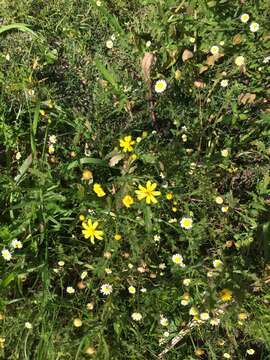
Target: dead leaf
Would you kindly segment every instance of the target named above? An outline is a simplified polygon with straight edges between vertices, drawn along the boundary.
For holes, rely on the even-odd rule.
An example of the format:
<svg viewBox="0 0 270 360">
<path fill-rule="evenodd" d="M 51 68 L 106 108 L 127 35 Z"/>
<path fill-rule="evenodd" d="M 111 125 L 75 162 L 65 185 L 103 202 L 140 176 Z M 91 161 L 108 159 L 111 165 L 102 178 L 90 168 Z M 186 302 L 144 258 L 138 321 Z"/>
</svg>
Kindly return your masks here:
<svg viewBox="0 0 270 360">
<path fill-rule="evenodd" d="M 112 157 L 109 162 L 109 165 L 112 167 L 119 163 L 124 157 L 126 155 L 122 154 L 117 154 L 113 156 Z"/>
<path fill-rule="evenodd" d="M 244 105 L 248 104 L 252 104 L 254 103 L 256 98 L 256 94 L 248 93 L 245 94 L 243 93 L 238 96 L 238 104 L 242 104 Z"/>
<path fill-rule="evenodd" d="M 234 36 L 233 39 L 233 43 L 234 45 L 238 45 L 241 44 L 242 40 L 241 36 L 242 35 L 238 34 Z"/>
<path fill-rule="evenodd" d="M 148 81 L 150 80 L 150 77 L 151 69 L 156 60 L 156 58 L 154 54 L 152 53 L 146 52 L 148 53 L 145 53 L 141 63 L 141 65 L 143 72 L 145 80 Z"/>
<path fill-rule="evenodd" d="M 204 65 L 205 66 L 200 67 L 199 72 L 199 74 L 201 74 L 208 70 L 208 66 Z"/>
<path fill-rule="evenodd" d="M 215 57 L 212 55 L 211 55 L 207 57 L 206 64 L 210 66 L 213 65 L 214 65 L 215 61 Z"/>
<path fill-rule="evenodd" d="M 193 58 L 193 54 L 190 50 L 186 49 L 185 49 L 182 55 L 182 59 L 184 63 L 185 62 L 190 59 Z"/>
<path fill-rule="evenodd" d="M 201 80 L 198 80 L 194 81 L 194 86 L 197 88 L 204 88 L 206 86 L 204 82 Z"/>
</svg>

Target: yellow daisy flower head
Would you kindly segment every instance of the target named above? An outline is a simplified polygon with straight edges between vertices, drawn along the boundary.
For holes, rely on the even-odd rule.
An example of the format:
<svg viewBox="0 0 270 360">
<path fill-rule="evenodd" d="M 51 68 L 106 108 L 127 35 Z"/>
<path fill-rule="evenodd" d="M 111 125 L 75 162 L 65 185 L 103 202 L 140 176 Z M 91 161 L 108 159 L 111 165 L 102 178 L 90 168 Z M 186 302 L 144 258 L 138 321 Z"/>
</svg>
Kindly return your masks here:
<svg viewBox="0 0 270 360">
<path fill-rule="evenodd" d="M 222 301 L 227 302 L 231 301 L 233 297 L 232 291 L 226 288 L 224 289 L 220 292 L 219 296 Z"/>
<path fill-rule="evenodd" d="M 172 200 L 173 198 L 173 194 L 171 193 L 167 193 L 166 196 L 167 201 L 168 200 Z"/>
<path fill-rule="evenodd" d="M 125 152 L 132 152 L 133 150 L 133 146 L 135 143 L 135 142 L 132 138 L 132 136 L 125 136 L 125 137 L 119 140 L 120 147 L 123 148 L 124 153 Z"/>
<path fill-rule="evenodd" d="M 219 51 L 219 47 L 215 45 L 216 46 L 212 46 L 210 50 L 211 54 L 214 55 L 218 55 Z"/>
<path fill-rule="evenodd" d="M 139 201 L 146 199 L 145 200 L 147 204 L 152 204 L 150 203 L 156 204 L 157 202 L 157 201 L 156 197 L 161 195 L 161 192 L 155 190 L 157 186 L 157 183 L 151 183 L 151 181 L 147 181 L 146 186 L 144 187 L 141 185 L 139 185 L 139 190 L 134 191 L 137 195 Z"/>
<path fill-rule="evenodd" d="M 162 93 L 166 90 L 167 86 L 167 82 L 164 80 L 158 80 L 155 84 L 155 92 L 158 93 Z"/>
<path fill-rule="evenodd" d="M 250 31 L 253 32 L 257 32 L 259 29 L 259 24 L 255 22 L 252 22 L 250 25 Z"/>
<path fill-rule="evenodd" d="M 240 18 L 241 22 L 246 23 L 248 22 L 250 17 L 249 14 L 245 13 L 241 15 Z"/>
<path fill-rule="evenodd" d="M 117 242 L 118 241 L 122 239 L 122 236 L 121 235 L 117 233 L 118 234 L 115 234 L 114 238 Z"/>
<path fill-rule="evenodd" d="M 193 219 L 188 217 L 183 217 L 180 222 L 180 226 L 185 229 L 188 230 L 192 228 L 193 224 Z"/>
<path fill-rule="evenodd" d="M 93 186 L 93 190 L 97 195 L 98 197 L 102 197 L 106 195 L 106 194 L 103 189 L 101 185 L 97 183 L 96 182 Z"/>
<path fill-rule="evenodd" d="M 89 239 L 90 238 L 91 243 L 94 244 L 95 242 L 95 238 L 102 241 L 104 232 L 100 230 L 97 230 L 98 224 L 98 223 L 96 220 L 93 224 L 91 219 L 87 219 L 89 220 L 87 222 L 83 222 L 82 225 L 83 228 L 82 233 L 84 235 L 85 239 Z"/>
<path fill-rule="evenodd" d="M 89 180 L 93 178 L 93 174 L 92 173 L 89 169 L 84 169 L 86 170 L 83 170 L 82 176 L 82 180 Z"/>
<path fill-rule="evenodd" d="M 197 356 L 203 356 L 205 354 L 205 350 L 201 348 L 199 348 L 195 350 L 194 354 Z"/>
<path fill-rule="evenodd" d="M 248 314 L 244 312 L 242 312 L 238 314 L 238 319 L 241 321 L 247 320 L 248 316 Z"/>
<path fill-rule="evenodd" d="M 82 214 L 79 215 L 79 220 L 82 221 L 86 220 L 85 219 L 85 216 Z"/>
<path fill-rule="evenodd" d="M 123 205 L 128 208 L 134 203 L 134 200 L 130 195 L 126 195 L 122 200 Z"/>
</svg>

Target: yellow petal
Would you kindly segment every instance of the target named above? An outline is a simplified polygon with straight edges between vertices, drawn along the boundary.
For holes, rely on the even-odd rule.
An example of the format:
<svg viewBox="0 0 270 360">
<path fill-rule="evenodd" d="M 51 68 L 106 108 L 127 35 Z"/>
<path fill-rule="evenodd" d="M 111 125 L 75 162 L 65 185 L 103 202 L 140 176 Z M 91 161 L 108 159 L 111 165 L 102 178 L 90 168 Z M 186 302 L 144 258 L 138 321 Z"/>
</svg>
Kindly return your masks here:
<svg viewBox="0 0 270 360">
<path fill-rule="evenodd" d="M 93 229 L 95 230 L 97 228 L 98 224 L 98 222 L 96 220 L 93 225 Z"/>
</svg>

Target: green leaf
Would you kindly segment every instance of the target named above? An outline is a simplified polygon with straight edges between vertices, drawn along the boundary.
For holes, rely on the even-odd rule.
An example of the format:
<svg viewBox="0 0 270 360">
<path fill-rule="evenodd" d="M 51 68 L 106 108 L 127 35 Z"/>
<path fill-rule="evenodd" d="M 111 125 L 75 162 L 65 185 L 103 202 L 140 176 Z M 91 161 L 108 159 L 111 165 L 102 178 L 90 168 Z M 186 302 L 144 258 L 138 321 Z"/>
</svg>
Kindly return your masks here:
<svg viewBox="0 0 270 360">
<path fill-rule="evenodd" d="M 14 273 L 10 273 L 5 279 L 1 281 L 0 285 L 2 288 L 6 288 L 15 278 L 15 274 Z"/>
<path fill-rule="evenodd" d="M 28 28 L 25 24 L 21 23 L 15 23 L 7 25 L 2 25 L 0 28 L 0 34 L 7 31 L 15 29 L 18 30 L 29 33 L 30 34 L 36 37 L 38 36 L 35 32 Z"/>
<path fill-rule="evenodd" d="M 146 205 L 143 210 L 144 215 L 144 219 L 146 228 L 146 230 L 149 234 L 152 230 L 152 212 L 151 207 Z"/>
<path fill-rule="evenodd" d="M 19 173 L 14 179 L 17 184 L 19 183 L 23 176 L 27 171 L 31 165 L 32 163 L 32 154 L 30 154 L 23 163 L 19 169 Z"/>
<path fill-rule="evenodd" d="M 108 66 L 107 67 L 102 63 L 98 60 L 96 60 L 95 63 L 97 68 L 102 75 L 115 89 L 116 90 L 118 91 L 119 89 L 117 82 L 118 82 L 117 79 L 116 75 L 112 69 Z"/>
</svg>

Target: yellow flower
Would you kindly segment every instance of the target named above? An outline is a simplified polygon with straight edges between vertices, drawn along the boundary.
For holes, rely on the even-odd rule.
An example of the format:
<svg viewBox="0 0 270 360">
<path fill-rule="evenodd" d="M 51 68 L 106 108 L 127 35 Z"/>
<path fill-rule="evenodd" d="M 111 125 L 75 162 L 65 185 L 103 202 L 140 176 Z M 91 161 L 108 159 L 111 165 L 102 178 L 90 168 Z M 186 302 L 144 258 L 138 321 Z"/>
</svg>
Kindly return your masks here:
<svg viewBox="0 0 270 360">
<path fill-rule="evenodd" d="M 119 140 L 120 146 L 121 147 L 122 147 L 124 152 L 129 152 L 133 151 L 133 149 L 132 145 L 136 144 L 135 143 L 135 141 L 133 141 L 131 136 L 125 136 L 124 138 Z"/>
<path fill-rule="evenodd" d="M 196 349 L 194 353 L 195 353 L 196 356 L 203 356 L 205 354 L 205 350 L 201 348 L 197 348 L 199 349 Z"/>
<path fill-rule="evenodd" d="M 79 318 L 75 318 L 73 321 L 73 325 L 76 327 L 81 327 L 82 326 L 82 322 Z"/>
<path fill-rule="evenodd" d="M 225 149 L 221 150 L 221 155 L 224 157 L 228 157 L 229 153 L 229 150 L 228 149 Z"/>
<path fill-rule="evenodd" d="M 171 193 L 167 193 L 166 196 L 167 201 L 168 200 L 172 200 L 173 198 L 173 194 Z"/>
<path fill-rule="evenodd" d="M 143 131 L 142 136 L 144 138 L 146 138 L 148 136 L 148 132 L 147 131 Z"/>
<path fill-rule="evenodd" d="M 117 242 L 118 241 L 122 239 L 122 236 L 119 234 L 115 234 L 114 238 Z"/>
<path fill-rule="evenodd" d="M 254 355 L 255 354 L 255 350 L 251 348 L 249 349 L 247 349 L 246 353 L 249 355 Z"/>
<path fill-rule="evenodd" d="M 243 321 L 247 319 L 248 318 L 248 314 L 243 312 L 238 314 L 238 319 L 241 321 Z"/>
<path fill-rule="evenodd" d="M 85 353 L 88 355 L 93 355 L 97 352 L 96 351 L 93 347 L 88 347 L 87 349 L 86 347 Z M 98 6 L 100 6 L 99 4 Z"/>
<path fill-rule="evenodd" d="M 102 240 L 103 238 L 103 231 L 99 230 L 97 230 L 98 224 L 98 223 L 96 220 L 93 224 L 91 219 L 90 219 L 86 222 L 82 223 L 84 230 L 82 230 L 82 233 L 86 239 L 90 238 L 91 243 L 94 244 L 95 242 L 94 243 L 95 238 L 99 240 Z"/>
<path fill-rule="evenodd" d="M 82 174 L 82 179 L 85 180 L 89 180 L 93 178 L 93 174 L 92 173 L 89 169 L 85 169 Z"/>
<path fill-rule="evenodd" d="M 225 213 L 229 211 L 229 207 L 227 206 L 222 206 L 221 210 L 224 214 Z"/>
<path fill-rule="evenodd" d="M 151 204 L 151 201 L 154 205 L 155 204 L 157 203 L 156 196 L 160 196 L 161 194 L 161 192 L 159 191 L 155 191 L 156 187 L 157 187 L 157 183 L 153 183 L 152 185 L 151 181 L 147 181 L 146 186 L 146 187 L 141 186 L 143 185 L 139 185 L 139 190 L 137 190 L 135 191 L 139 200 L 147 199 L 146 200 L 146 201 L 147 204 Z"/>
<path fill-rule="evenodd" d="M 219 295 L 222 301 L 227 302 L 231 301 L 233 297 L 232 295 L 232 291 L 230 291 L 230 290 L 226 288 L 222 290 Z"/>
<path fill-rule="evenodd" d="M 177 212 L 177 208 L 175 207 L 173 207 L 172 210 L 173 212 Z"/>
<path fill-rule="evenodd" d="M 122 200 L 122 202 L 124 205 L 124 207 L 125 205 L 128 209 L 134 202 L 133 198 L 129 195 L 126 195 Z"/>
<path fill-rule="evenodd" d="M 85 219 L 85 217 L 82 213 L 80 216 L 79 214 L 79 219 L 80 221 L 84 221 Z"/>
<path fill-rule="evenodd" d="M 102 188 L 100 184 L 96 183 L 95 183 L 93 187 L 93 191 L 97 194 L 98 197 L 102 197 L 106 195 L 106 194 Z"/>
<path fill-rule="evenodd" d="M 179 80 L 181 78 L 182 72 L 178 69 L 176 70 L 174 75 L 176 80 Z"/>
<path fill-rule="evenodd" d="M 136 160 L 138 157 L 138 155 L 134 154 L 131 155 L 132 160 Z"/>
</svg>

